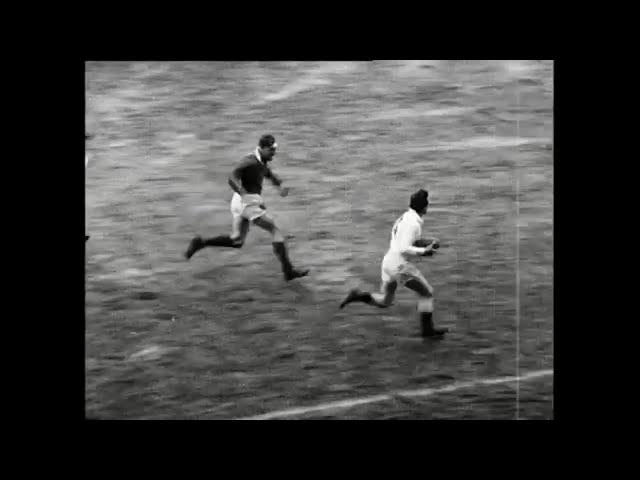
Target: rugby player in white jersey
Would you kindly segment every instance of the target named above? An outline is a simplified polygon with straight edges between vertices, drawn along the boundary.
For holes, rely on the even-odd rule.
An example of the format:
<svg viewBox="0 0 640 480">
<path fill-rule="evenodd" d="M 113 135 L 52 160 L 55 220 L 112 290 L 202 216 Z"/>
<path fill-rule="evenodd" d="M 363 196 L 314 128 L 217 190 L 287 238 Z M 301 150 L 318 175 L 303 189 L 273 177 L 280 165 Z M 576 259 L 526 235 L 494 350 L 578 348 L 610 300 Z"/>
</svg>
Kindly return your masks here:
<svg viewBox="0 0 640 480">
<path fill-rule="evenodd" d="M 417 293 L 419 297 L 417 308 L 423 337 L 435 337 L 444 335 L 449 329 L 434 327 L 433 316 L 434 303 L 433 298 L 433 288 L 410 259 L 425 256 L 432 256 L 434 252 L 439 246 L 437 239 L 426 240 L 421 238 L 422 233 L 423 219 L 428 207 L 428 191 L 421 189 L 410 197 L 410 208 L 399 217 L 392 228 L 390 246 L 382 261 L 381 272 L 381 283 L 380 292 L 372 293 L 353 288 L 339 307 L 343 308 L 351 302 L 362 302 L 382 308 L 386 308 L 392 305 L 398 284 L 403 285 Z"/>
</svg>

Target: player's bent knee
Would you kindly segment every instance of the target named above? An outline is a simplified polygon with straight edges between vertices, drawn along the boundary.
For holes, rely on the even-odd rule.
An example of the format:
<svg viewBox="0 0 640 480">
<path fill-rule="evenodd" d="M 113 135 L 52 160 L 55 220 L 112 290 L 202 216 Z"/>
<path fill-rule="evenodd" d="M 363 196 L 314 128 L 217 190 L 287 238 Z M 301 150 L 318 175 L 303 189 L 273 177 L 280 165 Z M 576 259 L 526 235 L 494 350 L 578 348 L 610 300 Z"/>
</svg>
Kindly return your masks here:
<svg viewBox="0 0 640 480">
<path fill-rule="evenodd" d="M 393 298 L 389 298 L 389 297 L 378 294 L 372 294 L 371 297 L 377 307 L 382 308 L 386 308 L 390 307 L 393 303 Z"/>
<path fill-rule="evenodd" d="M 232 248 L 242 248 L 244 244 L 244 240 L 240 237 L 238 238 L 232 238 Z"/>
<path fill-rule="evenodd" d="M 433 298 L 433 289 L 429 288 L 424 288 L 422 291 L 418 292 L 420 297 L 428 299 Z"/>
<path fill-rule="evenodd" d="M 394 296 L 385 296 L 382 300 L 381 304 L 383 305 L 383 308 L 386 308 L 391 306 L 392 305 L 394 300 Z"/>
<path fill-rule="evenodd" d="M 431 286 L 426 283 L 421 281 L 416 278 L 412 278 L 405 283 L 405 286 L 415 292 L 421 297 L 431 297 L 433 294 L 433 290 Z"/>
<path fill-rule="evenodd" d="M 265 214 L 254 218 L 253 217 L 252 222 L 259 227 L 269 232 L 274 232 L 277 228 L 272 220 Z"/>
</svg>

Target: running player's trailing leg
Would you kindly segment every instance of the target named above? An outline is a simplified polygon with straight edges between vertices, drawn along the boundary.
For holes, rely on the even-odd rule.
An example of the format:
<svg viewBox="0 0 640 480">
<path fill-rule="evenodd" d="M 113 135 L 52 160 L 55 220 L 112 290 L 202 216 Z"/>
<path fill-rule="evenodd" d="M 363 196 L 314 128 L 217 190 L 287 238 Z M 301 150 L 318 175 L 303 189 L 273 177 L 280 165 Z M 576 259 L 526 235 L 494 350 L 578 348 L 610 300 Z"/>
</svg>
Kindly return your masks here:
<svg viewBox="0 0 640 480">
<path fill-rule="evenodd" d="M 230 235 L 222 235 L 205 239 L 199 236 L 194 237 L 191 241 L 185 254 L 187 260 L 200 250 L 206 247 L 219 247 L 242 248 L 243 243 L 237 239 L 233 239 Z"/>
<path fill-rule="evenodd" d="M 397 287 L 397 282 L 393 280 L 394 281 L 382 281 L 380 293 L 372 293 L 358 289 L 352 289 L 340 305 L 341 310 L 348 304 L 354 302 L 360 302 L 381 308 L 386 308 L 392 305 Z"/>
<path fill-rule="evenodd" d="M 185 253 L 185 257 L 189 259 L 198 251 L 206 247 L 220 247 L 241 248 L 243 245 L 249 230 L 250 222 L 239 215 L 233 215 L 232 235 L 223 235 L 212 237 L 205 239 L 199 236 L 194 237 L 191 241 L 187 250 Z"/>
</svg>

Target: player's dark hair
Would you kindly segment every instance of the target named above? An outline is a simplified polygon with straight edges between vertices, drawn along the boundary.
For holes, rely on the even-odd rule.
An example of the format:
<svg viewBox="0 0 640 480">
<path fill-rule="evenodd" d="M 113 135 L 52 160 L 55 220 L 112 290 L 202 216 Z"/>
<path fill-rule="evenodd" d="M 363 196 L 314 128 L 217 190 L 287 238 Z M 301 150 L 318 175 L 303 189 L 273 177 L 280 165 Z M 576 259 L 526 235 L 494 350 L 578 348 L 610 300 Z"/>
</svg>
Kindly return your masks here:
<svg viewBox="0 0 640 480">
<path fill-rule="evenodd" d="M 423 211 L 427 207 L 429 203 L 428 198 L 429 195 L 427 190 L 421 189 L 411 195 L 409 207 L 419 213 Z"/>
<path fill-rule="evenodd" d="M 262 135 L 259 141 L 259 147 L 262 148 L 266 148 L 270 147 L 275 143 L 275 139 L 273 135 L 268 134 Z"/>
</svg>

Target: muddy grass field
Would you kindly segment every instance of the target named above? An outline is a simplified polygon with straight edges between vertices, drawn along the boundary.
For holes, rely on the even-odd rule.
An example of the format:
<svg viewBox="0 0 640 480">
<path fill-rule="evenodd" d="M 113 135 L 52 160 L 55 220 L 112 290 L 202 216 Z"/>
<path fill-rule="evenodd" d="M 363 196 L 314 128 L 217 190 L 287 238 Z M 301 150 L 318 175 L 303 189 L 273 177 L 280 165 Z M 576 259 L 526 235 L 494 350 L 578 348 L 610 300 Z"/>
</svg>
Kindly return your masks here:
<svg viewBox="0 0 640 480">
<path fill-rule="evenodd" d="M 87 131 L 96 135 L 87 142 L 86 199 L 88 242 L 86 246 L 86 416 L 100 419 L 229 419 L 250 417 L 293 408 L 322 407 L 276 418 L 313 419 L 553 419 L 553 65 L 551 61 L 368 62 L 132 63 L 86 63 Z M 435 289 L 435 322 L 452 330 L 442 341 L 420 341 L 413 293 L 399 289 L 394 307 L 383 311 L 360 303 L 336 308 L 350 287 L 378 288 L 380 266 L 394 221 L 407 207 L 409 194 L 422 186 L 430 191 L 431 205 L 423 227 L 423 235 L 440 237 L 443 245 L 436 256 L 416 262 Z M 268 234 L 253 226 L 243 249 L 205 249 L 186 262 L 182 255 L 191 237 L 230 232 L 228 173 L 264 132 L 275 134 L 280 148 L 272 167 L 292 190 L 285 199 L 266 181 L 263 198 L 289 238 L 290 255 L 294 264 L 311 268 L 309 277 L 285 284 Z M 321 405 L 381 395 L 389 398 L 331 408 Z M 427 389 L 430 393 L 411 397 L 396 394 Z"/>
</svg>

